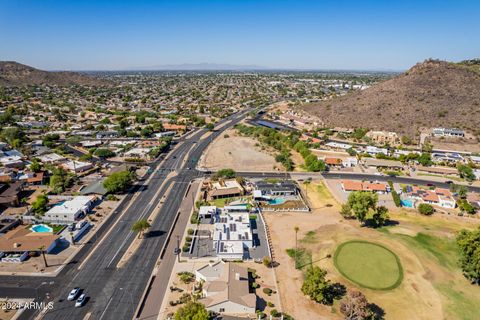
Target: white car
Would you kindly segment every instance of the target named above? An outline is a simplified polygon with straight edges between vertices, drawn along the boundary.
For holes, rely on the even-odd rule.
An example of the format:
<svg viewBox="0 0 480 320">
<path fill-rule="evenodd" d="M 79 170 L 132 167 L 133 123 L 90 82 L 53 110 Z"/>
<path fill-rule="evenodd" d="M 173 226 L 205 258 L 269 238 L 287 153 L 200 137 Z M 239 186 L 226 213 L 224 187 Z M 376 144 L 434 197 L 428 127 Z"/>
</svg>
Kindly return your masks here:
<svg viewBox="0 0 480 320">
<path fill-rule="evenodd" d="M 75 303 L 75 307 L 79 307 L 83 306 L 83 303 L 84 305 L 86 299 L 86 295 L 85 294 L 81 294 L 79 298 L 77 299 Z"/>
<path fill-rule="evenodd" d="M 72 301 L 76 299 L 80 291 L 80 288 L 79 287 L 75 287 L 69 294 L 67 299 L 68 301 Z"/>
</svg>

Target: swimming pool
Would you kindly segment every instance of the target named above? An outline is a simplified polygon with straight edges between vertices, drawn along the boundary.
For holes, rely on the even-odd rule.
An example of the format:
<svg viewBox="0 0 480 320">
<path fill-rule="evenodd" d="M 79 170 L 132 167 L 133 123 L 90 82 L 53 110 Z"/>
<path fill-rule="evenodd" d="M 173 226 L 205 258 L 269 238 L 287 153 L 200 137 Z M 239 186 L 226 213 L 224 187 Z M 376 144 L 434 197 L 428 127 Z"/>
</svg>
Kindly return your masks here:
<svg viewBox="0 0 480 320">
<path fill-rule="evenodd" d="M 267 202 L 271 205 L 279 205 L 285 203 L 286 200 L 283 198 L 275 198 L 270 200 Z"/>
<path fill-rule="evenodd" d="M 37 224 L 39 225 L 33 225 L 30 229 L 31 231 L 39 233 L 49 233 L 53 232 L 53 229 L 50 227 L 46 225 L 42 224 Z"/>
<path fill-rule="evenodd" d="M 413 208 L 414 206 L 413 201 L 409 199 L 405 199 L 401 200 L 401 206 L 404 207 Z"/>
</svg>

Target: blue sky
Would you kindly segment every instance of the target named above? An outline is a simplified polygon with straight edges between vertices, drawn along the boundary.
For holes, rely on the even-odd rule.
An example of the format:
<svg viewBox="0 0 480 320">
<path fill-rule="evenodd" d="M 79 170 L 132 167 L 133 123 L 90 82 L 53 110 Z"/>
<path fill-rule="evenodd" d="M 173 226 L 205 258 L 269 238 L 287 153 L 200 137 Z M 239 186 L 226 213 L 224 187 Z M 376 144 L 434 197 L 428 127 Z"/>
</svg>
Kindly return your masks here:
<svg viewBox="0 0 480 320">
<path fill-rule="evenodd" d="M 456 61 L 480 56 L 480 1 L 409 1 L 338 0 L 294 1 L 247 1 L 184 1 L 180 0 L 162 1 L 56 1 L 0 0 L 0 60 L 13 60 L 48 70 L 111 70 L 158 65 L 207 62 L 287 68 L 402 70 L 430 57 Z"/>
</svg>

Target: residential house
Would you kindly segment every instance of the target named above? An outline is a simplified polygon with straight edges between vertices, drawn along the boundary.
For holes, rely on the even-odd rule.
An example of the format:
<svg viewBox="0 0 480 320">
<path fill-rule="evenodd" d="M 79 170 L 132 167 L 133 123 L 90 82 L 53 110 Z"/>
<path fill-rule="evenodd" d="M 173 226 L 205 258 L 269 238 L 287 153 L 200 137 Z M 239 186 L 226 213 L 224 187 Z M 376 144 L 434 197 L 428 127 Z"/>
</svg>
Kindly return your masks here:
<svg viewBox="0 0 480 320">
<path fill-rule="evenodd" d="M 245 191 L 242 185 L 235 179 L 231 179 L 229 180 L 222 180 L 211 182 L 209 187 L 208 196 L 209 199 L 214 199 L 225 198 L 236 197 L 244 195 Z"/>
<path fill-rule="evenodd" d="M 248 257 L 248 249 L 253 247 L 253 236 L 250 224 L 250 219 L 249 212 L 246 210 L 233 212 L 228 210 L 222 210 L 220 214 L 218 214 L 214 217 L 213 248 L 215 251 L 217 256 L 223 259 L 236 260 Z"/>
<path fill-rule="evenodd" d="M 363 164 L 368 167 L 384 168 L 389 169 L 401 169 L 403 168 L 403 164 L 399 161 L 382 159 L 370 158 L 363 158 Z"/>
<path fill-rule="evenodd" d="M 446 208 L 452 208 L 452 209 L 456 207 L 456 203 L 451 193 L 448 189 L 441 188 L 437 188 L 433 190 L 426 190 L 421 188 L 417 186 L 412 186 L 407 189 L 407 197 L 417 201 Z"/>
<path fill-rule="evenodd" d="M 393 132 L 381 131 L 370 131 L 366 134 L 366 138 L 367 137 L 374 141 L 375 143 L 383 145 L 386 144 L 393 145 L 397 145 L 400 141 L 399 137 L 398 137 L 397 133 Z"/>
<path fill-rule="evenodd" d="M 46 212 L 42 218 L 43 221 L 52 223 L 61 224 L 69 224 L 77 221 L 83 215 L 87 214 L 91 209 L 95 200 L 95 196 L 76 196 L 69 200 L 63 201 L 55 205 L 49 210 Z"/>
<path fill-rule="evenodd" d="M 388 149 L 386 148 L 381 148 L 373 146 L 366 146 L 363 151 L 373 156 L 375 156 L 378 154 L 382 154 L 387 155 L 388 153 Z"/>
<path fill-rule="evenodd" d="M 0 261 L 5 262 L 21 262 L 27 258 L 30 251 L 39 252 L 42 247 L 46 253 L 50 253 L 58 244 L 60 237 L 59 235 L 55 235 L 51 233 L 42 233 L 32 232 L 28 226 L 19 226 L 14 229 L 5 233 L 4 235 L 0 237 L 0 251 L 5 254 Z"/>
<path fill-rule="evenodd" d="M 249 282 L 248 269 L 230 262 L 219 261 L 213 264 L 209 264 L 195 271 L 196 281 L 203 283 L 202 288 L 202 297 L 199 301 L 204 304 L 207 310 L 224 314 L 247 314 L 251 315 L 255 314 L 256 308 L 256 295 L 249 290 L 250 285 Z"/>
<path fill-rule="evenodd" d="M 257 182 L 255 185 L 254 194 L 254 200 L 268 199 L 274 196 L 294 196 L 298 194 L 299 190 L 297 186 L 293 181 L 289 180 L 285 180 L 277 183 L 272 183 L 264 181 Z"/>
<path fill-rule="evenodd" d="M 354 180 L 343 180 L 341 183 L 342 190 L 346 192 L 357 191 L 366 191 L 383 194 L 384 193 L 390 192 L 390 187 L 387 185 L 382 183 L 374 182 L 365 182 Z"/>
<path fill-rule="evenodd" d="M 96 134 L 96 139 L 116 138 L 119 137 L 119 133 L 116 131 L 101 131 Z"/>
<path fill-rule="evenodd" d="M 343 163 L 342 159 L 334 157 L 325 157 L 323 160 L 328 167 L 339 168 L 343 167 Z"/>
<path fill-rule="evenodd" d="M 68 171 L 76 173 L 83 172 L 84 172 L 93 168 L 93 164 L 91 163 L 78 161 L 76 160 L 69 160 L 59 165 L 63 168 Z"/>
<path fill-rule="evenodd" d="M 464 131 L 456 128 L 434 128 L 433 131 L 433 136 L 438 137 L 464 137 L 465 135 Z"/>
<path fill-rule="evenodd" d="M 4 184 L 0 185 L 0 205 L 9 207 L 10 206 L 18 206 L 20 203 L 19 195 L 22 190 L 23 190 L 24 182 L 22 181 L 16 181 L 8 185 Z"/>
</svg>

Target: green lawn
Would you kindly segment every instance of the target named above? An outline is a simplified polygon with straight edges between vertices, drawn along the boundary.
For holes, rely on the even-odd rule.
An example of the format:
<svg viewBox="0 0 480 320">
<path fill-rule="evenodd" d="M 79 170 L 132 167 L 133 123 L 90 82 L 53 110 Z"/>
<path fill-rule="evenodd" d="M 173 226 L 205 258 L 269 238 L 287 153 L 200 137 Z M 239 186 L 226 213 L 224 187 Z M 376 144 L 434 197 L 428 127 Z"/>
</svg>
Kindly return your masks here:
<svg viewBox="0 0 480 320">
<path fill-rule="evenodd" d="M 403 278 L 403 272 L 402 267 L 398 258 L 392 251 L 378 244 L 364 241 L 349 241 L 340 245 L 335 252 L 334 263 L 336 267 L 342 275 L 351 281 L 362 287 L 379 290 L 388 290 L 397 287 L 401 282 Z"/>
<path fill-rule="evenodd" d="M 215 206 L 219 207 L 223 207 L 234 201 L 243 199 L 247 202 L 251 201 L 250 200 L 250 197 L 242 196 L 243 197 L 238 197 L 222 198 L 213 200 L 209 202 L 209 204 Z"/>
</svg>

